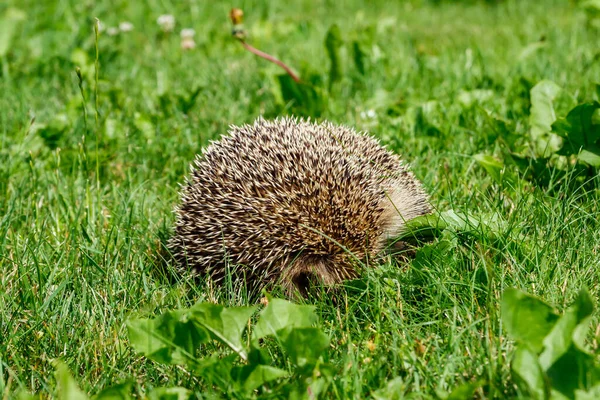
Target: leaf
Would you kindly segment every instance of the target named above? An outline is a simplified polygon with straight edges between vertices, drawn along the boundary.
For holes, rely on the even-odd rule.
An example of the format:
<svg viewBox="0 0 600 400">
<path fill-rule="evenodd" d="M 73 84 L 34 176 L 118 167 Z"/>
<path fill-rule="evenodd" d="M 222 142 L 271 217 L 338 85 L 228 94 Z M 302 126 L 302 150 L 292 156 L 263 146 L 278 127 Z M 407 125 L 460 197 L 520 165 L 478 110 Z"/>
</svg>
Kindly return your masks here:
<svg viewBox="0 0 600 400">
<path fill-rule="evenodd" d="M 517 382 L 522 390 L 533 398 L 546 399 L 550 390 L 552 399 L 574 399 L 577 391 L 594 386 L 600 382 L 600 368 L 594 364 L 594 357 L 583 348 L 593 310 L 593 301 L 587 290 L 581 290 L 573 305 L 558 319 L 549 306 L 539 300 L 514 289 L 507 289 L 502 299 L 502 318 L 508 332 L 517 339 L 517 350 L 512 366 Z"/>
<path fill-rule="evenodd" d="M 70 128 L 70 123 L 68 115 L 64 113 L 57 113 L 49 123 L 37 126 L 36 131 L 50 149 L 55 149 L 63 144 L 64 144 L 65 132 Z"/>
<path fill-rule="evenodd" d="M 269 302 L 267 307 L 261 311 L 259 319 L 254 329 L 252 338 L 255 342 L 259 339 L 269 335 L 277 336 L 277 332 L 284 328 L 299 328 L 312 327 L 318 321 L 318 317 L 314 311 L 316 307 L 305 305 L 298 305 L 286 300 L 278 299 L 267 296 Z"/>
<path fill-rule="evenodd" d="M 185 388 L 181 387 L 168 387 L 170 388 L 162 387 L 153 389 L 148 395 L 149 400 L 189 400 L 193 398 L 193 393 L 189 390 Z"/>
<path fill-rule="evenodd" d="M 181 94 L 177 96 L 179 107 L 184 114 L 188 114 L 189 112 L 196 103 L 199 94 L 203 91 L 204 87 L 199 86 L 185 94 Z"/>
<path fill-rule="evenodd" d="M 6 56 L 11 47 L 14 36 L 21 22 L 27 18 L 27 14 L 21 10 L 16 8 L 7 8 L 0 17 L 0 59 Z"/>
<path fill-rule="evenodd" d="M 71 375 L 66 365 L 59 361 L 56 365 L 56 370 L 55 374 L 57 383 L 57 394 L 56 398 L 59 400 L 87 400 L 88 396 L 83 392 L 79 388 L 77 384 Z"/>
<path fill-rule="evenodd" d="M 488 155 L 481 154 L 477 154 L 473 156 L 473 157 L 478 164 L 483 167 L 496 183 L 502 184 L 502 180 L 504 165 L 503 163 L 492 156 Z"/>
<path fill-rule="evenodd" d="M 232 372 L 232 377 L 241 384 L 242 389 L 247 393 L 249 393 L 257 389 L 266 383 L 290 375 L 285 371 L 278 368 L 266 365 L 259 365 L 251 364 L 236 368 Z"/>
<path fill-rule="evenodd" d="M 238 354 L 242 359 L 247 360 L 248 356 L 246 348 L 242 341 L 242 334 L 248 324 L 249 320 L 256 310 L 256 307 L 234 307 L 226 308 L 222 306 L 209 303 L 200 303 L 193 306 L 190 311 L 196 323 L 201 324 L 204 328 L 210 332 L 212 337 L 226 345 Z"/>
<path fill-rule="evenodd" d="M 387 382 L 385 386 L 371 393 L 371 397 L 375 400 L 399 400 L 405 398 L 404 393 L 407 389 L 407 384 L 403 381 L 402 377 L 399 376 Z"/>
<path fill-rule="evenodd" d="M 521 391 L 532 399 L 544 400 L 548 398 L 549 392 L 549 385 L 537 358 L 537 354 L 530 349 L 522 346 L 516 349 L 511 365 L 511 369 L 515 380 Z"/>
<path fill-rule="evenodd" d="M 482 103 L 494 97 L 494 92 L 491 90 L 476 89 L 469 91 L 461 90 L 457 97 L 458 102 L 465 108 L 469 108 L 477 104 Z"/>
<path fill-rule="evenodd" d="M 191 365 L 195 364 L 195 353 L 201 344 L 209 341 L 209 333 L 202 327 L 189 320 L 186 310 L 168 312 L 154 319 L 137 319 L 126 321 L 131 345 L 138 352 L 154 360 L 162 363 Z"/>
<path fill-rule="evenodd" d="M 531 43 L 524 47 L 517 58 L 520 62 L 528 58 L 534 54 L 539 50 L 545 47 L 546 47 L 546 42 L 542 41 L 538 41 Z"/>
<path fill-rule="evenodd" d="M 439 137 L 441 133 L 440 129 L 434 124 L 430 122 L 431 109 L 436 105 L 435 102 L 429 102 L 422 105 L 418 106 L 413 110 L 414 114 L 414 124 L 413 129 L 416 135 L 424 134 L 428 136 L 432 136 Z"/>
<path fill-rule="evenodd" d="M 18 400 L 38 400 L 39 398 L 30 393 L 25 390 L 22 390 L 18 391 L 15 397 Z"/>
<path fill-rule="evenodd" d="M 325 45 L 330 61 L 329 86 L 330 90 L 334 83 L 340 80 L 342 76 L 340 54 L 340 48 L 343 43 L 341 36 L 340 30 L 337 24 L 332 24 L 326 35 L 325 41 Z"/>
<path fill-rule="evenodd" d="M 133 387 L 133 381 L 127 381 L 110 387 L 103 390 L 99 393 L 92 397 L 93 400 L 127 400 L 132 398 L 131 394 Z"/>
<path fill-rule="evenodd" d="M 282 98 L 296 114 L 307 117 L 319 117 L 325 109 L 325 99 L 323 93 L 315 86 L 308 83 L 300 82 L 296 82 L 287 74 L 282 74 L 277 76 L 280 87 Z"/>
<path fill-rule="evenodd" d="M 600 167 L 600 146 L 591 146 L 588 148 L 592 151 L 582 150 L 578 155 L 577 159 L 580 161 L 593 167 Z"/>
<path fill-rule="evenodd" d="M 447 231 L 472 235 L 477 238 L 488 237 L 492 239 L 496 237 L 498 232 L 503 229 L 504 221 L 496 215 L 487 215 L 473 216 L 465 213 L 448 210 L 438 214 L 430 214 L 417 217 L 406 222 L 403 232 L 399 235 L 398 240 L 410 241 L 411 240 L 424 238 L 436 237 Z"/>
<path fill-rule="evenodd" d="M 561 398 L 574 398 L 576 390 L 588 388 L 599 381 L 600 373 L 597 366 L 594 365 L 594 357 L 576 348 L 572 345 L 546 372 L 551 384 L 553 392 L 553 398 L 558 398 L 559 393 Z"/>
<path fill-rule="evenodd" d="M 547 186 L 551 180 L 559 180 L 560 171 L 552 170 L 549 164 L 551 158 L 536 157 L 532 157 L 526 154 L 510 153 L 510 159 L 519 169 L 524 175 L 525 179 L 530 179 L 542 186 Z"/>
<path fill-rule="evenodd" d="M 578 105 L 569 112 L 565 118 L 561 118 L 552 124 L 553 131 L 560 136 L 566 139 L 561 153 L 566 155 L 571 154 L 578 154 L 581 149 L 600 155 L 600 153 L 596 153 L 598 149 L 597 143 L 600 139 L 600 125 L 596 121 L 600 108 L 600 103 L 596 102 L 592 102 Z"/>
<path fill-rule="evenodd" d="M 543 80 L 531 89 L 530 94 L 531 100 L 530 121 L 530 133 L 534 146 L 537 155 L 547 157 L 559 150 L 562 144 L 560 138 L 556 135 L 551 133 L 552 125 L 558 116 L 564 115 L 565 109 L 570 109 L 573 101 L 563 90 L 560 86 L 551 81 Z"/>
<path fill-rule="evenodd" d="M 600 385 L 597 385 L 588 390 L 576 390 L 575 393 L 575 400 L 596 400 L 600 398 Z"/>
<path fill-rule="evenodd" d="M 588 14 L 590 18 L 594 18 L 600 15 L 600 0 L 585 0 L 587 1 L 583 1 L 578 5 Z"/>
<path fill-rule="evenodd" d="M 155 128 L 151 121 L 138 112 L 134 112 L 134 119 L 133 123 L 136 129 L 141 132 L 146 139 L 150 139 L 154 138 L 155 134 Z"/>
<path fill-rule="evenodd" d="M 355 66 L 357 70 L 361 75 L 365 75 L 365 60 L 366 56 L 364 51 L 363 51 L 359 42 L 355 40 L 352 44 L 352 51 L 353 59 Z"/>
<path fill-rule="evenodd" d="M 540 364 L 544 370 L 549 369 L 555 361 L 564 355 L 570 348 L 572 344 L 576 344 L 580 349 L 584 349 L 584 342 L 589 320 L 593 311 L 593 302 L 587 290 L 582 290 L 579 294 L 575 302 L 556 322 L 553 328 L 545 338 L 543 342 L 544 346 L 544 350 L 540 356 Z"/>
<path fill-rule="evenodd" d="M 285 328 L 278 333 L 282 340 L 282 346 L 287 355 L 289 355 L 291 362 L 299 367 L 312 366 L 318 361 L 320 357 L 329 345 L 329 337 L 319 329 L 314 327 L 302 328 L 295 327 L 293 328 Z"/>
<path fill-rule="evenodd" d="M 502 320 L 507 331 L 511 336 L 521 344 L 524 345 L 536 354 L 542 351 L 544 338 L 548 335 L 556 323 L 559 317 L 549 305 L 538 299 L 532 296 L 515 289 L 509 288 L 504 291 L 501 303 L 501 310 Z"/>
<path fill-rule="evenodd" d="M 455 388 L 446 398 L 446 400 L 459 400 L 470 399 L 474 397 L 474 394 L 477 389 L 483 386 L 484 380 L 481 379 L 474 382 L 464 383 Z"/>
<path fill-rule="evenodd" d="M 232 385 L 232 371 L 239 360 L 239 355 L 233 352 L 225 356 L 214 351 L 211 355 L 202 359 L 198 362 L 193 370 L 194 374 L 203 378 L 206 382 L 208 386 L 215 385 L 226 388 Z"/>
</svg>

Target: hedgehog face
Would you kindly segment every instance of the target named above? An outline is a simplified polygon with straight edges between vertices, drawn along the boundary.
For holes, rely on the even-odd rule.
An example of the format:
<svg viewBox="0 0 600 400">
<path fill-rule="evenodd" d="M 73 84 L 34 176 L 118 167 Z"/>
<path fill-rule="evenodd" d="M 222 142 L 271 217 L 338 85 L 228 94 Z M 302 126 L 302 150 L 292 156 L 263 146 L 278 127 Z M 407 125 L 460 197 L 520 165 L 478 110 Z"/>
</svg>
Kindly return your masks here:
<svg viewBox="0 0 600 400">
<path fill-rule="evenodd" d="M 182 203 L 177 212 L 176 231 L 168 246 L 180 265 L 190 266 L 200 273 L 211 273 L 216 280 L 223 275 L 225 255 L 233 264 L 246 266 L 244 279 L 264 284 L 279 282 L 290 291 L 296 290 L 305 291 L 315 279 L 325 285 L 332 285 L 357 276 L 361 261 L 376 258 L 384 248 L 387 238 L 397 236 L 407 220 L 429 212 L 427 197 L 421 186 L 398 157 L 381 146 L 375 139 L 347 128 L 326 123 L 317 124 L 301 120 L 283 118 L 271 122 L 260 119 L 250 126 L 232 127 L 228 135 L 211 144 L 197 159 L 190 178 L 182 193 Z"/>
</svg>

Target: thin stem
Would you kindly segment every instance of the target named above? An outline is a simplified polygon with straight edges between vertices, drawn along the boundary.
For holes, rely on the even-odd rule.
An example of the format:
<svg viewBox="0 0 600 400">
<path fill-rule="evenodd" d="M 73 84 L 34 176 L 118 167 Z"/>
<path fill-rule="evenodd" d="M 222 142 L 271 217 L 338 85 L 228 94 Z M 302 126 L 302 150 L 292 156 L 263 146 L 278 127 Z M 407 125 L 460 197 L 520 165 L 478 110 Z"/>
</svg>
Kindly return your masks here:
<svg viewBox="0 0 600 400">
<path fill-rule="evenodd" d="M 99 26 L 100 22 L 98 18 L 96 18 L 94 27 L 95 39 L 95 63 L 94 61 L 95 77 L 94 95 L 95 99 L 95 121 L 97 125 L 99 116 L 99 104 L 98 91 L 99 71 L 100 67 L 99 60 L 99 48 L 98 44 L 99 36 Z"/>
<path fill-rule="evenodd" d="M 285 70 L 286 72 L 296 83 L 300 83 L 300 79 L 286 64 L 274 57 L 255 48 L 244 41 L 244 40 L 240 39 L 240 41 L 244 47 L 249 51 L 258 56 L 279 66 Z"/>
<path fill-rule="evenodd" d="M 95 117 L 96 149 L 96 185 L 99 193 L 100 184 L 99 167 L 99 160 L 100 130 L 98 126 L 99 116 L 99 99 L 98 92 L 99 72 L 100 68 L 99 57 L 99 46 L 100 20 L 97 18 L 95 18 L 94 30 L 95 38 L 95 61 L 94 65 L 95 73 L 94 98 L 95 102 Z"/>
<path fill-rule="evenodd" d="M 84 119 L 84 124 L 86 132 L 87 134 L 87 114 L 86 101 L 85 94 L 83 86 L 83 78 L 80 67 L 76 67 L 76 74 L 78 78 L 78 85 L 82 99 L 82 107 Z"/>
</svg>

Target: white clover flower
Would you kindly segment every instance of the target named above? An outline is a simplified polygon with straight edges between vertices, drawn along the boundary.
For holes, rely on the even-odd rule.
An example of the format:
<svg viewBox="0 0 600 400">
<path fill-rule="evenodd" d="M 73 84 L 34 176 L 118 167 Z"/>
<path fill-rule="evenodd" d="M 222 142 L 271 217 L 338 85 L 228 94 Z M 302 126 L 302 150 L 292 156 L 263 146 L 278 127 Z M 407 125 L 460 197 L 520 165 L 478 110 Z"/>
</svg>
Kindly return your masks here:
<svg viewBox="0 0 600 400">
<path fill-rule="evenodd" d="M 102 32 L 105 31 L 105 25 L 98 19 L 96 19 L 95 23 L 93 24 L 97 26 L 97 28 L 98 32 Z"/>
<path fill-rule="evenodd" d="M 362 111 L 360 114 L 361 119 L 375 119 L 377 115 L 376 116 L 376 112 L 372 109 L 370 109 L 366 111 Z"/>
<path fill-rule="evenodd" d="M 180 35 L 182 39 L 192 39 L 195 35 L 195 30 L 191 28 L 181 29 Z"/>
<path fill-rule="evenodd" d="M 190 50 L 194 48 L 195 48 L 196 44 L 192 37 L 185 37 L 187 38 L 183 38 L 181 42 L 181 48 L 184 50 Z"/>
<path fill-rule="evenodd" d="M 172 15 L 166 14 L 158 17 L 157 22 L 157 23 L 164 32 L 171 32 L 174 30 L 175 24 L 175 17 Z"/>
<path fill-rule="evenodd" d="M 109 27 L 108 29 L 107 27 L 106 33 L 110 36 L 115 36 L 119 33 L 119 29 L 115 27 Z"/>
<path fill-rule="evenodd" d="M 119 24 L 119 30 L 122 32 L 129 32 L 133 30 L 134 29 L 134 25 L 130 22 L 126 21 L 124 21 Z"/>
</svg>

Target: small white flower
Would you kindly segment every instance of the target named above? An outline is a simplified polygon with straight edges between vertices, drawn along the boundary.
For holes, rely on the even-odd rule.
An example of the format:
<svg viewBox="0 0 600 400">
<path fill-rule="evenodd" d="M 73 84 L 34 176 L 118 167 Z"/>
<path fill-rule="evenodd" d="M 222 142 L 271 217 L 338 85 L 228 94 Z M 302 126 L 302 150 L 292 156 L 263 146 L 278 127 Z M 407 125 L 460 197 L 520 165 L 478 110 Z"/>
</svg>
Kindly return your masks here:
<svg viewBox="0 0 600 400">
<path fill-rule="evenodd" d="M 126 21 L 119 23 L 119 30 L 122 32 L 129 32 L 133 30 L 134 26 L 131 22 Z"/>
<path fill-rule="evenodd" d="M 106 33 L 110 36 L 115 36 L 119 33 L 119 29 L 115 27 L 109 27 L 106 31 Z"/>
<path fill-rule="evenodd" d="M 172 15 L 166 14 L 158 17 L 157 22 L 157 23 L 164 32 L 171 32 L 174 30 L 175 24 L 175 17 Z"/>
<path fill-rule="evenodd" d="M 95 24 L 97 27 L 98 32 L 102 32 L 105 31 L 105 25 L 98 19 L 96 19 Z"/>
<path fill-rule="evenodd" d="M 196 44 L 193 38 L 186 38 L 182 39 L 181 44 L 181 48 L 184 50 L 190 50 L 194 48 L 195 48 Z"/>
<path fill-rule="evenodd" d="M 361 119 L 375 119 L 377 115 L 376 116 L 376 112 L 372 109 L 370 109 L 366 111 L 362 111 L 360 114 Z"/>
<path fill-rule="evenodd" d="M 182 39 L 192 39 L 195 35 L 195 30 L 191 28 L 181 29 L 180 35 Z"/>
</svg>

